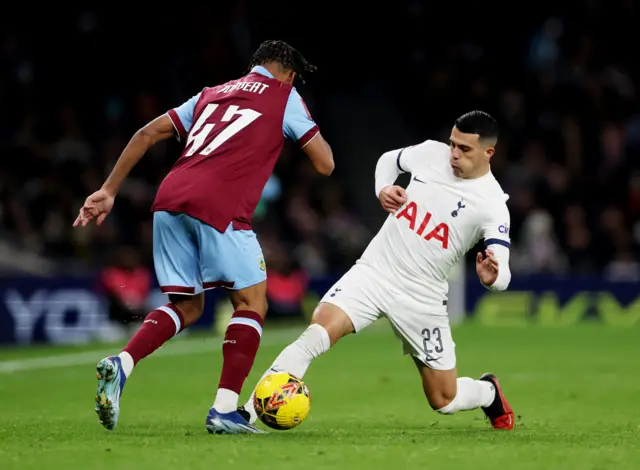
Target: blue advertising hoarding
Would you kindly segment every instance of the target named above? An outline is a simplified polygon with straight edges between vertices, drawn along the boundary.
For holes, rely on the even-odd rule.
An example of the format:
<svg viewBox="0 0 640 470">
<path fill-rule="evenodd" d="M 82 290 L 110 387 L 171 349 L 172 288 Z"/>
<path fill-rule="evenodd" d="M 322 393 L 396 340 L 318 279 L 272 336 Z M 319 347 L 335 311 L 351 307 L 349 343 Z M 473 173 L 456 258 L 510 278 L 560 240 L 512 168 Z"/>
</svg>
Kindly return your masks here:
<svg viewBox="0 0 640 470">
<path fill-rule="evenodd" d="M 634 283 L 608 282 L 598 278 L 575 278 L 535 277 L 513 279 L 508 291 L 493 293 L 481 286 L 475 276 L 469 276 L 466 287 L 466 309 L 469 320 L 492 326 L 524 325 L 533 323 L 551 326 L 568 326 L 591 318 L 613 326 L 629 326 L 640 323 L 640 284 Z M 88 342 L 96 339 L 95 332 L 107 316 L 106 300 L 95 290 L 95 280 L 90 278 L 52 278 L 18 277 L 0 279 L 0 344 L 20 344 L 43 343 L 64 344 Z M 222 289 L 207 291 L 205 313 L 194 327 L 213 328 L 216 303 L 227 296 Z M 308 293 L 317 299 L 332 285 L 335 278 L 312 280 Z M 154 289 L 149 300 L 150 309 L 165 302 L 167 298 Z"/>
<path fill-rule="evenodd" d="M 107 319 L 107 302 L 95 288 L 97 284 L 95 279 L 86 277 L 80 278 L 70 277 L 64 278 L 17 277 L 15 278 L 0 278 L 0 344 L 19 344 L 42 343 L 65 344 L 83 343 L 96 339 L 96 332 L 101 324 Z M 224 292 L 217 290 L 207 291 L 207 307 L 204 314 L 194 327 L 212 327 L 214 318 L 214 308 L 209 308 L 224 296 Z M 167 302 L 166 297 L 155 288 L 149 295 L 150 309 Z"/>
<path fill-rule="evenodd" d="M 480 284 L 475 276 L 469 278 L 466 288 L 466 309 L 469 319 L 490 326 L 524 325 L 534 323 L 549 326 L 568 326 L 586 320 L 593 320 L 616 326 L 629 326 L 640 323 L 640 284 L 633 282 L 610 282 L 597 277 L 565 277 L 539 276 L 513 279 L 507 292 L 490 292 Z"/>
</svg>

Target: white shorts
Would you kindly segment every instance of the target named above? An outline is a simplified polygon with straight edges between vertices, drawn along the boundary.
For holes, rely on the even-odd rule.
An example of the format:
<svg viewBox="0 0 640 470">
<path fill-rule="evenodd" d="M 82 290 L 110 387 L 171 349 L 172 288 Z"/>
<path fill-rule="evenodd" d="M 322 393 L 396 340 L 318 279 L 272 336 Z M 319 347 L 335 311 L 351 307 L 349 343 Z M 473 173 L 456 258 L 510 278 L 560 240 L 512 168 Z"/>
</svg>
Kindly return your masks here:
<svg viewBox="0 0 640 470">
<path fill-rule="evenodd" d="M 410 354 L 430 368 L 438 370 L 450 370 L 456 367 L 455 343 L 452 338 L 448 315 L 430 314 L 428 308 L 403 293 L 400 288 L 382 277 L 374 268 L 363 264 L 356 264 L 325 294 L 321 301 L 335 305 L 344 311 L 351 320 L 357 333 L 383 316 L 387 317 L 391 324 L 395 333 L 402 340 L 404 354 Z"/>
</svg>

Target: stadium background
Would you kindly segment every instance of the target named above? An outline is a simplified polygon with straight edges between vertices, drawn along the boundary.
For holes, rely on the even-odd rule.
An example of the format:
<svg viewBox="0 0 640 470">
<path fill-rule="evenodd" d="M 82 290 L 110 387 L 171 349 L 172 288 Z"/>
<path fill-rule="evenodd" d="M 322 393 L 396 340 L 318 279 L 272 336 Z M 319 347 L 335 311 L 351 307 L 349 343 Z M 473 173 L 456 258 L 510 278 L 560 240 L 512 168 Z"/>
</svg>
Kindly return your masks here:
<svg viewBox="0 0 640 470">
<path fill-rule="evenodd" d="M 640 3 L 630 0 L 495 2 L 398 0 L 393 2 L 268 2 L 249 0 L 195 6 L 183 4 L 105 5 L 7 4 L 0 20 L 0 469 L 51 469 L 235 469 L 404 469 L 637 470 L 640 459 L 639 264 L 640 154 L 639 71 L 636 40 Z M 300 309 L 308 313 L 328 285 L 354 261 L 385 218 L 373 193 L 373 170 L 380 153 L 431 138 L 446 138 L 454 118 L 476 107 L 494 114 L 504 130 L 492 168 L 510 196 L 513 279 L 509 291 L 493 294 L 480 287 L 470 257 L 457 273 L 449 303 L 457 323 L 454 332 L 458 374 L 475 378 L 488 371 L 497 373 L 517 416 L 514 433 L 494 433 L 479 410 L 444 417 L 429 408 L 412 361 L 400 356 L 401 345 L 384 322 L 342 342 L 314 363 L 304 378 L 313 397 L 311 414 L 298 429 L 259 436 L 208 436 L 202 424 L 212 402 L 222 362 L 220 332 L 229 314 L 223 291 L 211 291 L 202 321 L 144 360 L 127 382 L 118 429 L 111 433 L 99 426 L 93 411 L 96 361 L 122 348 L 143 313 L 165 301 L 156 291 L 151 261 L 150 202 L 159 181 L 181 150 L 174 140 L 150 150 L 118 196 L 114 212 L 100 229 L 73 230 L 71 226 L 82 200 L 100 184 L 129 138 L 140 126 L 209 85 L 242 75 L 251 53 L 263 39 L 287 39 L 320 69 L 299 89 L 335 153 L 336 171 L 329 179 L 314 176 L 301 153 L 290 148 L 283 154 L 254 219 L 269 266 L 270 319 L 241 400 L 276 356 L 302 329 Z"/>
<path fill-rule="evenodd" d="M 517 4 L 494 9 L 464 1 L 435 7 L 428 2 L 394 1 L 394 8 L 334 12 L 296 5 L 276 11 L 258 2 L 235 2 L 180 11 L 127 12 L 105 7 L 61 7 L 34 17 L 28 14 L 2 15 L 0 37 L 0 343 L 69 342 L 121 339 L 137 316 L 163 302 L 155 287 L 151 258 L 151 202 L 157 185 L 181 150 L 177 141 L 159 145 L 147 153 L 118 196 L 114 212 L 100 229 L 73 230 L 71 224 L 85 196 L 98 188 L 131 135 L 141 126 L 204 88 L 244 74 L 252 52 L 263 39 L 286 39 L 320 69 L 299 89 L 334 152 L 337 171 L 328 179 L 316 176 L 300 152 L 286 148 L 266 189 L 254 223 L 264 249 L 269 273 L 270 319 L 299 319 L 312 308 L 319 295 L 356 260 L 385 217 L 373 193 L 373 172 L 380 153 L 431 138 L 446 139 L 454 118 L 476 107 L 494 114 L 503 130 L 492 169 L 510 197 L 513 281 L 510 292 L 492 295 L 479 286 L 470 257 L 458 276 L 452 302 L 463 300 L 455 311 L 487 324 L 574 324 L 589 316 L 616 325 L 632 325 L 639 320 L 640 169 L 639 66 L 627 37 L 638 22 L 638 2 L 589 0 L 580 5 L 538 2 L 519 12 Z M 224 293 L 214 291 L 199 327 L 211 329 L 215 311 L 224 319 Z"/>
</svg>

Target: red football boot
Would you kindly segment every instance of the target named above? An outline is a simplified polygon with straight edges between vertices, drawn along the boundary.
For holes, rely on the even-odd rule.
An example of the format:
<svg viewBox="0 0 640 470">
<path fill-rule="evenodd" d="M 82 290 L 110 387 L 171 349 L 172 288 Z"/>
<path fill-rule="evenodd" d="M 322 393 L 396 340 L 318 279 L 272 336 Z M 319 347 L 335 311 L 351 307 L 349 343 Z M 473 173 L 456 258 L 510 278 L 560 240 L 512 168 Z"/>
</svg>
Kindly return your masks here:
<svg viewBox="0 0 640 470">
<path fill-rule="evenodd" d="M 495 400 L 488 406 L 482 408 L 485 414 L 490 419 L 493 429 L 508 430 L 513 430 L 515 422 L 514 412 L 504 396 L 496 376 L 490 373 L 486 373 L 481 376 L 479 380 L 490 382 L 495 388 Z"/>
</svg>

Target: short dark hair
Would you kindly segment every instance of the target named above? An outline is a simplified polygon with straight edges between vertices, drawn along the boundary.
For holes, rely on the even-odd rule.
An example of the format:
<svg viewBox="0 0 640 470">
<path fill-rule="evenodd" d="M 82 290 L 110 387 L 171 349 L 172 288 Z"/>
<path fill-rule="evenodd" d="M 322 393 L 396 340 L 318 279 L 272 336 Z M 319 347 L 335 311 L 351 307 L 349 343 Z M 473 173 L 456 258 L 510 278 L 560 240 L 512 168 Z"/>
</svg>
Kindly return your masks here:
<svg viewBox="0 0 640 470">
<path fill-rule="evenodd" d="M 314 72 L 318 68 L 308 62 L 301 53 L 284 41 L 276 40 L 267 40 L 262 43 L 253 55 L 250 64 L 249 69 L 259 65 L 263 65 L 270 62 L 275 62 L 280 64 L 283 68 L 292 70 L 296 73 L 300 80 L 304 83 L 303 74 L 307 72 Z"/>
<path fill-rule="evenodd" d="M 497 141 L 499 133 L 498 125 L 495 119 L 489 114 L 483 111 L 475 110 L 467 113 L 459 117 L 455 122 L 455 126 L 461 133 L 478 134 L 480 140 L 485 140 L 489 139 Z"/>
</svg>

